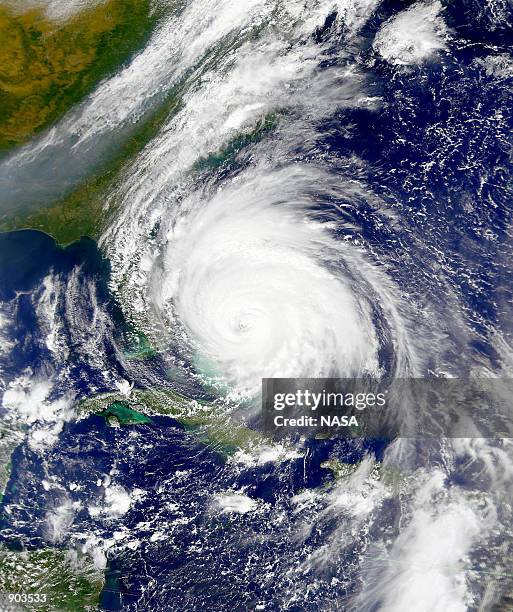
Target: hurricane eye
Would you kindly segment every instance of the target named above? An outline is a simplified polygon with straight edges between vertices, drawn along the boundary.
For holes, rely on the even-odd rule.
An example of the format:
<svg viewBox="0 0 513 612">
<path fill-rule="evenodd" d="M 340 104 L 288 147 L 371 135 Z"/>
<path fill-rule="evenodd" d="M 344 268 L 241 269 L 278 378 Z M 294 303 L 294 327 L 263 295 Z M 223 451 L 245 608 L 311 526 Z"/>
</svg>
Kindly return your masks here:
<svg viewBox="0 0 513 612">
<path fill-rule="evenodd" d="M 238 325 L 239 331 L 244 332 L 249 332 L 252 326 L 250 320 L 246 319 L 240 319 Z"/>
</svg>

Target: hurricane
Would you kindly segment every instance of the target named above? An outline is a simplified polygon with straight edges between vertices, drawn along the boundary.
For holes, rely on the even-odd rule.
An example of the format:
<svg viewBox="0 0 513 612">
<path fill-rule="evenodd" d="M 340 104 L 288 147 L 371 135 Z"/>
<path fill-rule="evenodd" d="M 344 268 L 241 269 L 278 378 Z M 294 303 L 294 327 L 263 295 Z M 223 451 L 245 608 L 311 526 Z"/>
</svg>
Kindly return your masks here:
<svg viewBox="0 0 513 612">
<path fill-rule="evenodd" d="M 121 60 L 90 78 L 90 86 L 49 122 L 0 155 L 1 228 L 0 251 L 7 264 L 0 274 L 0 371 L 3 425 L 0 448 L 6 466 L 1 507 L 0 567 L 20 592 L 37 575 L 50 594 L 82 610 L 238 610 L 446 612 L 507 610 L 511 605 L 513 446 L 503 419 L 511 414 L 512 330 L 512 92 L 511 7 L 506 2 L 337 0 L 153 0 L 148 3 L 148 27 Z M 402 401 L 393 434 L 370 438 L 299 434 L 276 440 L 260 427 L 263 379 L 315 379 L 372 380 L 389 387 L 396 381 L 429 381 L 435 390 L 451 383 L 473 409 L 459 417 L 448 403 Z M 37 0 L 29 10 L 62 31 L 107 3 Z M 82 49 L 65 68 L 72 73 L 87 54 Z M 11 1 L 9 10 L 24 15 L 21 3 Z M 445 417 L 454 427 L 448 436 L 440 424 Z"/>
<path fill-rule="evenodd" d="M 335 54 L 328 43 L 313 39 L 333 7 L 303 9 L 295 25 L 289 4 L 284 11 L 292 25 L 283 32 L 277 32 L 272 19 L 253 41 L 243 43 L 235 50 L 228 46 L 203 78 L 199 89 L 194 81 L 183 84 L 183 107 L 168 120 L 158 145 L 147 149 L 131 170 L 129 178 L 111 198 L 124 200 L 127 209 L 106 232 L 105 245 L 113 244 L 114 283 L 121 285 L 139 320 L 148 312 L 146 328 L 168 339 L 206 374 L 229 382 L 235 392 L 255 391 L 262 376 L 312 373 L 316 376 L 370 374 L 399 369 L 405 376 L 415 371 L 421 361 L 410 333 L 411 319 L 394 294 L 397 290 L 384 264 L 369 256 L 354 234 L 359 221 L 352 217 L 352 200 L 369 197 L 380 210 L 380 199 L 361 179 L 365 164 L 354 157 L 338 158 L 319 151 L 323 119 L 342 108 L 378 109 L 379 99 L 366 90 L 365 77 L 354 56 L 338 57 L 335 65 L 321 71 L 320 65 Z M 360 5 L 350 6 L 333 27 L 352 40 L 363 22 Z M 221 165 L 233 156 L 234 168 L 228 177 L 220 176 Z M 392 354 L 387 365 L 379 352 Z M 243 151 L 236 143 L 248 139 Z"/>
<path fill-rule="evenodd" d="M 358 373 L 379 373 L 377 332 L 374 328 L 372 305 L 379 287 L 369 286 L 368 278 L 359 278 L 358 253 L 352 253 L 333 237 L 323 223 L 308 219 L 308 192 L 316 180 L 322 185 L 322 175 L 308 170 L 286 170 L 262 172 L 217 192 L 206 203 L 201 194 L 192 194 L 182 205 L 187 212 L 175 219 L 165 232 L 166 240 L 161 262 L 152 273 L 149 299 L 165 329 L 170 331 L 172 337 L 185 338 L 200 368 L 217 370 L 235 389 L 253 391 L 262 377 L 337 374 L 349 377 Z M 380 330 L 385 337 L 388 330 Z"/>
</svg>

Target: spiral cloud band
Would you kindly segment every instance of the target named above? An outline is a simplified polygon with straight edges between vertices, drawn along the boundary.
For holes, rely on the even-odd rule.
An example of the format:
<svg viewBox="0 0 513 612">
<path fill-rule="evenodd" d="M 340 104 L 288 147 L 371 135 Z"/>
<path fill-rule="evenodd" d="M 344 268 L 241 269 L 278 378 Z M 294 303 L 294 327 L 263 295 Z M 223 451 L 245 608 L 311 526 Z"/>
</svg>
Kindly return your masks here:
<svg viewBox="0 0 513 612">
<path fill-rule="evenodd" d="M 164 258 L 164 275 L 160 299 L 170 318 L 183 324 L 198 362 L 215 374 L 223 377 L 239 392 L 256 392 L 262 377 L 311 376 L 355 376 L 360 373 L 378 373 L 377 342 L 368 305 L 353 292 L 340 260 L 344 257 L 343 245 L 333 239 L 323 225 L 308 218 L 305 212 L 306 202 L 298 202 L 302 189 L 313 176 L 312 172 L 285 170 L 234 182 L 218 191 L 209 202 L 186 202 L 192 209 L 187 216 L 179 219 L 167 235 L 168 244 Z"/>
<path fill-rule="evenodd" d="M 44 532 L 62 551 L 99 550 L 109 592 L 114 574 L 120 576 L 120 593 L 135 597 L 129 609 L 213 609 L 216 595 L 226 609 L 446 611 L 500 608 L 499 581 L 509 603 L 513 589 L 505 552 L 513 550 L 511 499 L 513 491 L 513 442 L 504 436 L 502 407 L 510 408 L 512 368 L 512 226 L 510 172 L 511 101 L 505 84 L 512 74 L 497 3 L 473 3 L 469 12 L 459 3 L 423 0 L 405 5 L 366 0 L 150 0 L 159 17 L 139 50 L 55 124 L 0 160 L 0 186 L 5 210 L 35 210 L 64 198 L 62 215 L 98 212 L 98 248 L 86 239 L 68 249 L 39 245 L 52 253 L 31 293 L 13 286 L 11 299 L 0 303 L 1 373 L 6 379 L 4 402 L 17 436 L 29 431 L 27 447 L 8 432 L 29 480 L 16 467 L 8 492 L 7 533 L 30 533 L 28 553 Z M 387 392 L 384 429 L 364 429 L 366 438 L 328 439 L 295 429 L 285 442 L 272 440 L 262 425 L 261 380 L 276 378 L 375 378 Z M 420 396 L 393 384 L 418 380 L 456 382 L 454 394 Z M 29 0 L 60 17 L 86 1 Z M 453 409 L 459 399 L 477 406 L 468 419 Z M 492 15 L 494 43 L 485 44 L 484 25 Z M 7 241 L 9 267 L 19 267 Z M 130 427 L 113 427 L 119 413 Z M 29 272 L 37 249 L 29 244 Z M 470 20 L 481 24 L 470 39 Z M 479 388 L 469 396 L 470 380 Z"/>
</svg>

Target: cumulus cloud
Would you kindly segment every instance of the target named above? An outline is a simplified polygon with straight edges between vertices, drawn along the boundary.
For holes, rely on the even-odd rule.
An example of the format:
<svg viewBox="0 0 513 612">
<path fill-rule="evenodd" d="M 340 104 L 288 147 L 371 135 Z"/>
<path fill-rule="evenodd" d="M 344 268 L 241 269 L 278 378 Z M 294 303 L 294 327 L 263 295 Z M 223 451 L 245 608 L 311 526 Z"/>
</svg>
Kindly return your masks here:
<svg viewBox="0 0 513 612">
<path fill-rule="evenodd" d="M 438 51 L 445 49 L 448 35 L 448 29 L 441 15 L 443 7 L 439 0 L 435 0 L 431 2 L 418 2 L 411 7 L 388 20 L 377 33 L 373 46 L 375 51 L 388 62 L 395 65 L 411 65 L 420 64 Z"/>
</svg>

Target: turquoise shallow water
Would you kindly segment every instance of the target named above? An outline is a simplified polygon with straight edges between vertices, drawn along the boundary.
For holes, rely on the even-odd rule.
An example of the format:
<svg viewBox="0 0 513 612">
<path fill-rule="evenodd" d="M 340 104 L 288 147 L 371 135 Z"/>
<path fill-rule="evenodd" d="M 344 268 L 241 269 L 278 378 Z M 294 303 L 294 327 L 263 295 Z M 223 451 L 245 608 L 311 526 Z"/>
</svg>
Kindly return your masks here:
<svg viewBox="0 0 513 612">
<path fill-rule="evenodd" d="M 110 391 L 137 410 L 135 390 L 174 390 L 231 412 L 239 425 L 248 414 L 241 397 L 268 376 L 376 375 L 383 377 L 511 379 L 511 220 L 511 40 L 507 6 L 455 3 L 345 5 L 291 3 L 287 6 L 253 0 L 244 4 L 191 2 L 160 30 L 138 57 L 59 123 L 47 148 L 43 137 L 1 163 L 7 206 L 34 203 L 71 186 L 123 140 L 135 121 L 181 83 L 181 105 L 165 116 L 153 139 L 131 160 L 104 199 L 120 205 L 97 245 L 86 238 L 62 250 L 46 235 L 31 231 L 0 235 L 0 305 L 4 353 L 1 358 L 3 418 L 20 436 L 14 455 L 12 476 L 2 506 L 3 543 L 15 548 L 56 547 L 84 555 L 106 581 L 101 609 L 151 610 L 391 610 L 395 612 L 499 609 L 512 589 L 505 560 L 513 541 L 510 501 L 513 452 L 510 438 L 486 439 L 478 421 L 467 424 L 473 435 L 454 439 L 330 440 L 293 438 L 288 446 L 254 437 L 221 450 L 167 416 L 152 415 L 152 422 L 115 427 L 99 416 L 78 419 L 80 401 Z M 140 336 L 151 349 L 139 357 L 132 345 Z M 398 416 L 406 422 L 419 417 L 414 404 Z"/>
</svg>

